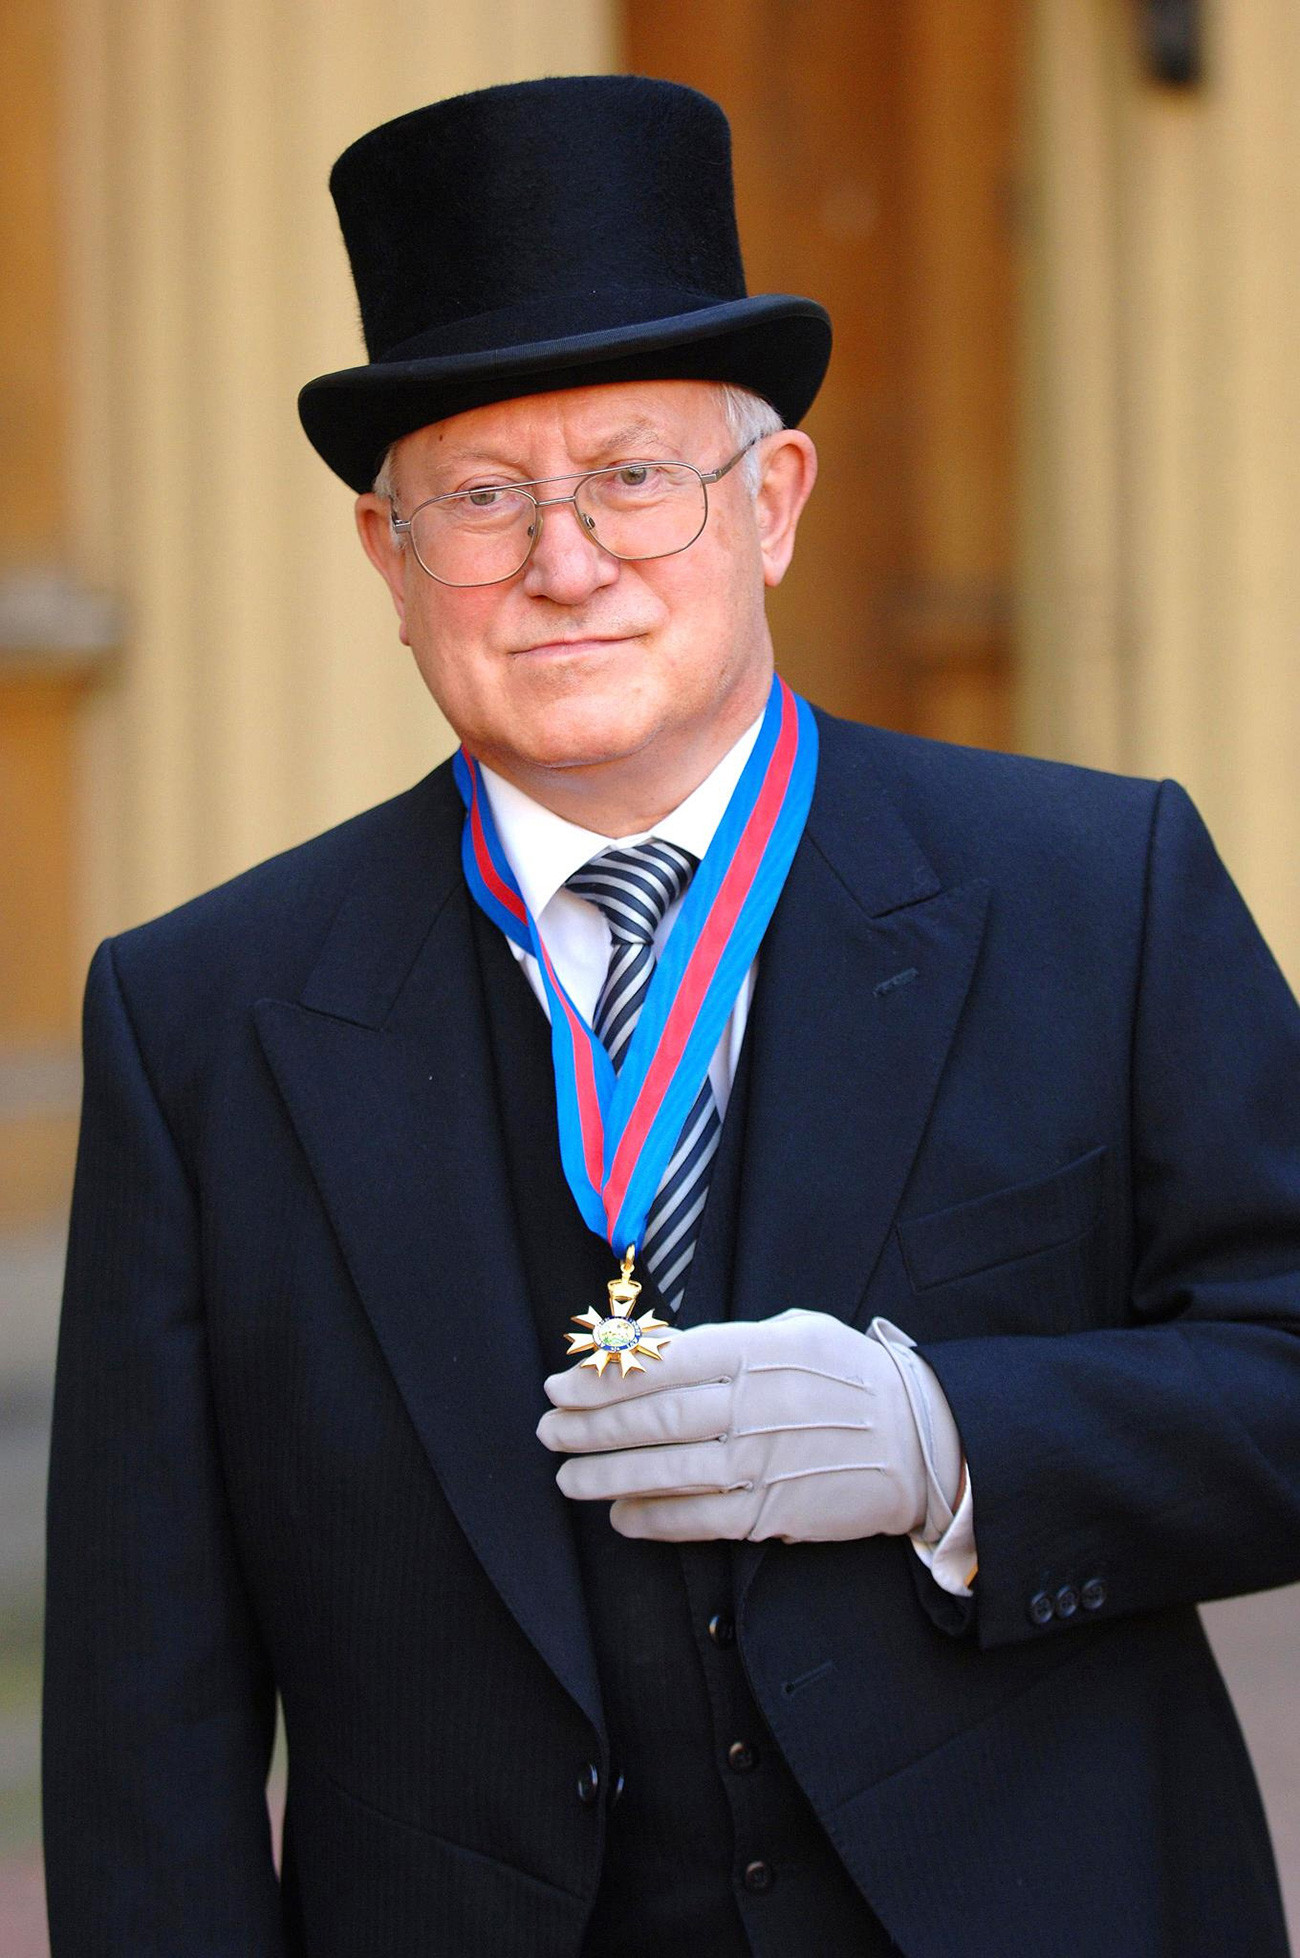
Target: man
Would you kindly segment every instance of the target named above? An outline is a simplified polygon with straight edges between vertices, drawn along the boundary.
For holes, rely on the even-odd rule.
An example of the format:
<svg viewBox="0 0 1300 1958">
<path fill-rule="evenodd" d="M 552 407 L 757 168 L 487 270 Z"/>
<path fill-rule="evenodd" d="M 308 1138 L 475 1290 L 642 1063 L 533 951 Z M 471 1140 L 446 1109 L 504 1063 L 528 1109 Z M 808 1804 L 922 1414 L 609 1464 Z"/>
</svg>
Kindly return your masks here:
<svg viewBox="0 0 1300 1958">
<path fill-rule="evenodd" d="M 531 83 L 438 104 L 363 137 L 333 175 L 372 359 L 305 390 L 302 418 L 321 455 L 357 490 L 360 536 L 463 754 L 405 795 L 100 951 L 88 990 L 86 1106 L 60 1357 L 51 1479 L 46 1802 L 54 1954 L 346 1954 L 906 1953 L 908 1958 L 1284 1954 L 1286 1939 L 1259 1798 L 1193 1601 L 1300 1576 L 1300 1029 L 1294 1004 L 1181 791 L 919 742 L 815 716 L 774 680 L 762 593 L 785 574 L 816 461 L 798 428 L 830 351 L 826 318 L 809 300 L 743 293 L 722 115 L 690 90 L 619 76 Z M 288 1735 L 289 1789 L 279 1886 L 262 1795 L 278 1693 Z"/>
</svg>

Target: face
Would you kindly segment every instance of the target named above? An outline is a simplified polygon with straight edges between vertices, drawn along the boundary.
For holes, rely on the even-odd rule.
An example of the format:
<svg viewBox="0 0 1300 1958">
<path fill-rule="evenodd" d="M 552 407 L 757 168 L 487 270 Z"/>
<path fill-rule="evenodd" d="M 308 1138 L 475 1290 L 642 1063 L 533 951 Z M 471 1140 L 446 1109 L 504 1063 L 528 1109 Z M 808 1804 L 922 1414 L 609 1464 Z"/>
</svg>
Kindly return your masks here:
<svg viewBox="0 0 1300 1958">
<path fill-rule="evenodd" d="M 457 589 L 428 577 L 405 542 L 391 535 L 387 500 L 363 495 L 357 507 L 361 540 L 389 587 L 419 671 L 452 727 L 478 758 L 546 803 L 605 801 L 611 788 L 638 796 L 655 781 L 680 801 L 761 711 L 770 682 L 772 654 L 763 605 L 764 588 L 783 577 L 816 464 L 808 437 L 785 430 L 759 444 L 764 477 L 756 500 L 739 467 L 709 489 L 709 522 L 692 547 L 671 557 L 631 563 L 612 558 L 584 533 L 571 504 L 548 508 L 528 565 L 503 584 Z M 432 424 L 402 439 L 394 453 L 395 511 L 404 517 L 429 496 L 478 486 L 564 477 L 631 457 L 688 461 L 707 474 L 735 452 L 716 390 L 705 382 L 618 383 L 510 400 Z M 572 485 L 555 482 L 539 495 L 565 494 Z"/>
</svg>

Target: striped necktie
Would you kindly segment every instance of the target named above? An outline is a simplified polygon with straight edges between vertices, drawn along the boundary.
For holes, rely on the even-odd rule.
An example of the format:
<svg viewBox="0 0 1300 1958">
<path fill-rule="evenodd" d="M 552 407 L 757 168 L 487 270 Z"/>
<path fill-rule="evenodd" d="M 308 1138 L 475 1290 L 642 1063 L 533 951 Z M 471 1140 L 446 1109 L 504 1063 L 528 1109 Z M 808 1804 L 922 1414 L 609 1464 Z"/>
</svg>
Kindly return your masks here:
<svg viewBox="0 0 1300 1958">
<path fill-rule="evenodd" d="M 610 926 L 612 945 L 608 970 L 594 1011 L 593 1028 L 619 1071 L 655 970 L 654 936 L 670 905 L 683 895 L 699 862 L 690 853 L 655 837 L 640 844 L 605 850 L 567 880 L 567 888 L 597 906 Z M 706 1074 L 650 1208 L 641 1254 L 668 1311 L 675 1314 L 682 1303 L 707 1195 L 709 1170 L 720 1139 L 721 1121 L 711 1083 Z"/>
</svg>

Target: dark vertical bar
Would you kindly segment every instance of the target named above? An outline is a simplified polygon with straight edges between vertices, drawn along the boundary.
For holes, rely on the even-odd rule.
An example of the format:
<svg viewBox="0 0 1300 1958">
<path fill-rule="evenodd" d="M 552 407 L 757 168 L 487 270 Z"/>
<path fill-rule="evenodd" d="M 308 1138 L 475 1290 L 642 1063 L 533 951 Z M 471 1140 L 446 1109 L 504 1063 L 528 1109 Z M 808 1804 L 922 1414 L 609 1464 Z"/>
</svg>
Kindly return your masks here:
<svg viewBox="0 0 1300 1958">
<path fill-rule="evenodd" d="M 1199 0 L 1139 0 L 1138 12 L 1141 49 L 1150 79 L 1167 86 L 1190 87 L 1197 85 L 1203 78 L 1202 8 Z"/>
</svg>

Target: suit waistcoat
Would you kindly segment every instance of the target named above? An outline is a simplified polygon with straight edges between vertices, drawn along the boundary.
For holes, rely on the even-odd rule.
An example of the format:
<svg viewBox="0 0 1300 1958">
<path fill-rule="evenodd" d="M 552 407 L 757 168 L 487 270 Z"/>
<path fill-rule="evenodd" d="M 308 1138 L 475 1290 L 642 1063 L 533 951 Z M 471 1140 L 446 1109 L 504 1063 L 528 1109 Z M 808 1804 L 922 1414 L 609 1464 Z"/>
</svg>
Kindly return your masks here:
<svg viewBox="0 0 1300 1958">
<path fill-rule="evenodd" d="M 816 1950 L 821 1958 L 867 1958 L 896 1950 L 846 1872 L 771 1736 L 746 1681 L 734 1637 L 730 1546 L 714 1543 L 681 1545 L 623 1539 L 611 1528 L 607 1504 L 573 1503 L 573 1522 L 610 1741 L 611 1769 L 602 1879 L 583 1958 L 655 1958 L 690 1949 L 722 1958 Z M 606 1283 L 616 1270 L 610 1248 L 585 1227 L 564 1178 L 557 1140 L 549 1029 L 528 984 L 497 930 L 480 915 L 475 926 L 510 1180 L 540 1346 L 548 1368 L 565 1364 L 564 1334 L 575 1312 L 606 1305 Z M 747 1044 L 733 1085 L 680 1324 L 728 1316 L 737 1193 L 742 1165 L 749 1062 Z M 640 1305 L 658 1304 L 648 1282 Z"/>
</svg>

